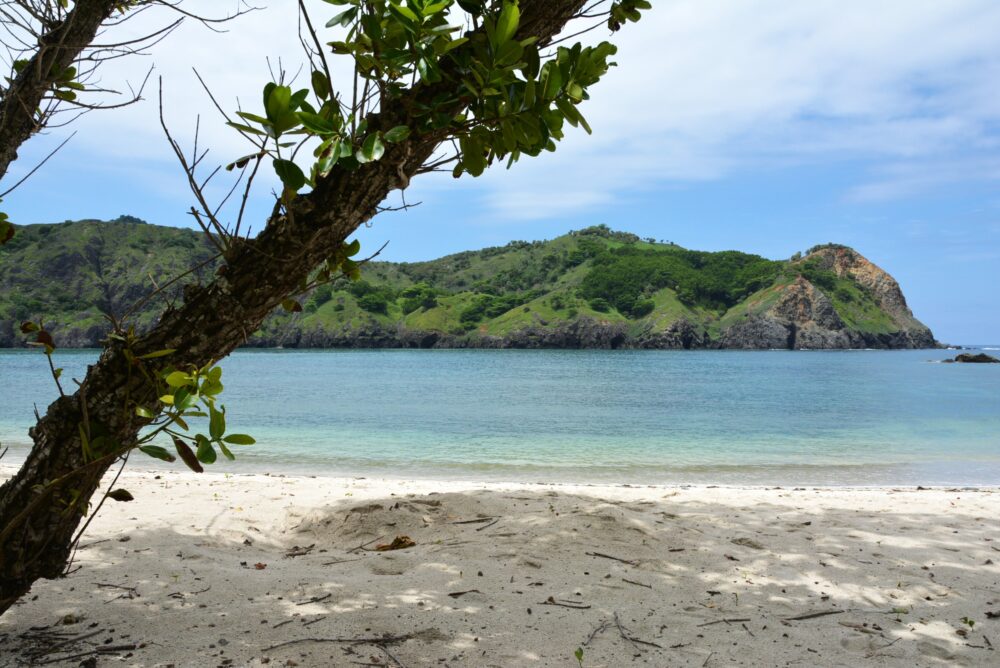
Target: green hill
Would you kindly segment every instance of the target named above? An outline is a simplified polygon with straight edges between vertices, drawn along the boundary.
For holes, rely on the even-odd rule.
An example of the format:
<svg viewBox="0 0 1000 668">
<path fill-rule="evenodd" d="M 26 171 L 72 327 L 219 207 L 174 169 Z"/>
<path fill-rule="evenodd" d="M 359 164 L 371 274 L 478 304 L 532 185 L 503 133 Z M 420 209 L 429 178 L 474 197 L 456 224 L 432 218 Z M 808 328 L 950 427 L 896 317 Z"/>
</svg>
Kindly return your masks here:
<svg viewBox="0 0 1000 668">
<path fill-rule="evenodd" d="M 790 348 L 925 347 L 936 345 L 930 331 L 912 316 L 894 279 L 851 249 L 833 244 L 815 248 L 803 258 L 778 261 L 736 251 L 700 252 L 596 225 L 548 241 L 518 242 L 416 263 L 373 262 L 364 268 L 362 281 L 324 286 L 300 297 L 301 313 L 275 313 L 247 344 L 258 346 L 315 347 L 491 347 Z M 119 317 L 153 289 L 195 266 L 204 265 L 136 312 L 138 327 L 148 327 L 169 300 L 180 299 L 181 283 L 208 280 L 214 269 L 210 244 L 194 231 L 148 225 L 128 216 L 110 222 L 85 221 L 21 227 L 12 243 L 0 248 L 0 346 L 20 345 L 17 324 L 24 320 L 43 318 L 61 346 L 97 346 L 109 327 L 104 313 Z"/>
</svg>

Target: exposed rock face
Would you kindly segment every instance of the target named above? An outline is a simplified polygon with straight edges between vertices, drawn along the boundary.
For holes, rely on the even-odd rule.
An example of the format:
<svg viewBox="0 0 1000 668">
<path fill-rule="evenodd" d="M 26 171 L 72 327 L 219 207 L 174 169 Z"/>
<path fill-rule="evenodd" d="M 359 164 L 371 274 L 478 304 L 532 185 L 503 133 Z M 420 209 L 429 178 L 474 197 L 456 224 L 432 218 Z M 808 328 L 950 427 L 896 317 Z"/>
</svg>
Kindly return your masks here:
<svg viewBox="0 0 1000 668">
<path fill-rule="evenodd" d="M 725 330 L 716 345 L 721 348 L 734 349 L 781 349 L 793 347 L 795 326 L 790 323 L 783 323 L 773 318 L 754 315 L 748 315 L 743 321 Z"/>
<path fill-rule="evenodd" d="M 892 317 L 895 322 L 903 329 L 923 329 L 930 336 L 928 328 L 915 319 L 897 282 L 892 276 L 851 248 L 840 246 L 819 249 L 806 259 L 816 259 L 822 267 L 834 271 L 838 276 L 851 278 L 859 285 L 869 291 L 881 309 Z"/>
<path fill-rule="evenodd" d="M 634 341 L 626 347 L 649 349 L 691 349 L 706 348 L 711 346 L 710 338 L 703 328 L 685 318 L 681 319 L 673 323 L 665 330 L 661 332 L 647 332 L 634 337 Z"/>
<path fill-rule="evenodd" d="M 930 348 L 938 345 L 929 329 L 914 318 L 896 281 L 887 273 L 850 248 L 842 247 L 827 247 L 810 254 L 804 261 L 815 260 L 820 268 L 834 272 L 839 278 L 849 278 L 870 294 L 877 305 L 895 323 L 896 331 L 870 332 L 850 327 L 840 316 L 830 298 L 821 290 L 801 276 L 789 285 L 781 286 L 777 301 L 760 313 L 746 313 L 742 321 L 724 330 L 716 345 L 722 348 L 755 349 L 768 348 L 811 349 L 884 348 Z"/>
</svg>

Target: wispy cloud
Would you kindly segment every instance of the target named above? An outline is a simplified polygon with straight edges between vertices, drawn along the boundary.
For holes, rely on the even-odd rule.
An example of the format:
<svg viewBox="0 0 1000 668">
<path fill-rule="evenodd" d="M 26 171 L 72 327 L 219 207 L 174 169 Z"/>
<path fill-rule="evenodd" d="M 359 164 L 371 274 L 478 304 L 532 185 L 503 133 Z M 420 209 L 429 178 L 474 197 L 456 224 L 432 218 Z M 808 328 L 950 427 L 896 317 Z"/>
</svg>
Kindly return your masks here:
<svg viewBox="0 0 1000 668">
<path fill-rule="evenodd" d="M 618 34 L 620 67 L 598 86 L 584 110 L 596 132 L 592 138 L 574 131 L 557 153 L 526 161 L 510 172 L 495 168 L 480 181 L 447 185 L 473 195 L 496 219 L 530 219 L 572 216 L 595 207 L 607 207 L 630 193 L 715 179 L 750 170 L 845 161 L 869 165 L 845 197 L 853 201 L 907 197 L 957 180 L 997 179 L 996 151 L 1000 142 L 1000 97 L 994 93 L 1000 76 L 1000 4 L 992 0 L 886 0 L 878 3 L 836 0 L 789 3 L 783 0 L 675 0 L 658 2 L 646 19 Z M 154 78 L 164 77 L 166 117 L 182 141 L 190 141 L 196 117 L 201 114 L 202 146 L 212 146 L 215 162 L 224 162 L 246 151 L 239 137 L 223 125 L 191 71 L 196 66 L 226 108 L 258 106 L 259 91 L 268 77 L 266 57 L 295 71 L 300 61 L 294 3 L 284 0 L 239 19 L 221 36 L 190 23 L 153 50 Z M 154 83 L 147 102 L 120 112 L 89 115 L 80 121 L 76 146 L 100 162 L 148 162 L 136 173 L 149 174 L 172 168 L 170 152 L 158 126 Z M 103 73 L 106 84 L 141 80 L 149 61 L 122 59 Z M 237 5 L 217 0 L 187 0 L 188 9 L 217 13 Z M 321 22 L 332 10 L 328 4 L 315 0 L 309 3 Z M 433 180 L 423 188 L 436 191 L 439 182 Z M 158 20 L 155 12 L 147 13 L 151 25 Z"/>
<path fill-rule="evenodd" d="M 997 150 L 1000 98 L 992 92 L 1000 75 L 1000 43 L 994 37 L 1000 25 L 1000 5 L 990 1 L 940 2 L 891 1 L 876 3 L 815 1 L 807 3 L 683 1 L 659 4 L 647 19 L 621 36 L 620 66 L 596 91 L 587 111 L 597 136 L 590 138 L 572 137 L 557 155 L 544 157 L 544 166 L 521 168 L 516 175 L 485 182 L 483 200 L 505 215 L 516 215 L 522 207 L 504 207 L 505 202 L 526 199 L 542 203 L 522 214 L 537 217 L 574 214 L 572 192 L 586 202 L 603 193 L 608 201 L 626 191 L 680 181 L 719 178 L 738 171 L 799 164 L 826 164 L 840 161 L 867 162 L 872 166 L 850 197 L 902 197 L 960 179 L 995 179 L 995 170 L 979 168 Z M 532 197 L 544 168 L 544 188 L 563 194 L 557 201 Z"/>
</svg>

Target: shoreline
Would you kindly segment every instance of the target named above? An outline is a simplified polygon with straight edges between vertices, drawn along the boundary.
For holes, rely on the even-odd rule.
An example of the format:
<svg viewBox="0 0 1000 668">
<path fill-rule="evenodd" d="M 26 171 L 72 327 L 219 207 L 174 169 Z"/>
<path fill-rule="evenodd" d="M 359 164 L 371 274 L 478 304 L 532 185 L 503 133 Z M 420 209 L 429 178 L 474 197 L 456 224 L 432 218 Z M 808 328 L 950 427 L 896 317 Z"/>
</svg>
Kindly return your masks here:
<svg viewBox="0 0 1000 668">
<path fill-rule="evenodd" d="M 33 627 L 74 636 L 101 631 L 39 660 L 119 645 L 133 649 L 97 654 L 98 665 L 177 666 L 202 665 L 262 666 L 393 665 L 393 658 L 406 666 L 576 666 L 577 647 L 587 668 L 626 665 L 776 665 L 800 661 L 812 665 L 988 665 L 997 658 L 989 643 L 1000 645 L 1000 623 L 985 613 L 1000 613 L 999 488 L 853 488 L 474 482 L 128 470 L 118 482 L 136 497 L 132 503 L 107 502 L 81 542 L 76 571 L 64 580 L 44 581 L 0 620 L 0 666 L 16 666 L 47 648 Z M 416 546 L 382 553 L 371 549 L 408 535 Z M 0 464 L 0 480 L 14 467 Z"/>
<path fill-rule="evenodd" d="M 123 475 L 154 476 L 168 474 L 190 475 L 193 481 L 218 478 L 227 480 L 235 478 L 254 479 L 258 482 L 277 479 L 305 482 L 319 480 L 340 484 L 361 482 L 376 483 L 403 483 L 421 486 L 440 485 L 491 488 L 548 487 L 572 490 L 587 489 L 597 491 L 604 489 L 660 490 L 664 492 L 721 490 L 742 491 L 809 491 L 832 492 L 960 492 L 964 491 L 1000 493 L 1000 483 L 917 484 L 913 483 L 858 485 L 817 484 L 807 483 L 761 484 L 748 483 L 744 484 L 705 482 L 694 483 L 680 482 L 648 483 L 626 482 L 574 482 L 566 480 L 547 480 L 487 479 L 448 476 L 428 477 L 401 475 L 396 476 L 379 473 L 360 475 L 330 471 L 321 471 L 310 474 L 295 472 L 226 471 L 206 469 L 206 473 L 198 474 L 190 471 L 179 462 L 161 467 L 132 465 L 127 466 Z M 21 463 L 13 464 L 5 458 L 0 463 L 0 484 L 15 473 Z"/>
<path fill-rule="evenodd" d="M 721 468 L 713 473 L 720 479 L 695 481 L 673 480 L 653 481 L 610 479 L 614 472 L 607 473 L 608 479 L 576 479 L 568 473 L 551 474 L 549 478 L 536 471 L 528 472 L 537 476 L 490 477 L 472 469 L 461 471 L 462 463 L 454 464 L 455 468 L 438 474 L 427 474 L 430 463 L 409 473 L 391 473 L 388 465 L 372 470 L 316 469 L 307 473 L 304 466 L 284 468 L 289 462 L 252 462 L 245 457 L 235 462 L 236 470 L 225 470 L 221 468 L 234 463 L 222 461 L 207 469 L 204 474 L 193 474 L 180 462 L 160 464 L 154 461 L 127 465 L 126 472 L 154 475 L 166 473 L 191 473 L 200 479 L 207 476 L 276 479 L 322 480 L 338 483 L 353 481 L 379 481 L 389 483 L 415 483 L 425 485 L 447 484 L 479 486 L 510 486 L 576 488 L 586 489 L 615 488 L 678 490 L 704 490 L 713 489 L 755 491 L 767 490 L 866 491 L 1000 491 L 1000 481 L 980 482 L 931 482 L 912 480 L 892 482 L 855 483 L 778 481 L 774 482 L 734 481 L 722 479 L 735 476 L 734 471 L 758 471 L 775 469 L 769 465 L 724 466 L 725 474 L 719 475 Z M 860 469 L 899 467 L 898 463 L 873 464 L 785 466 L 788 474 L 837 470 L 848 472 Z M 26 447 L 15 453 L 9 452 L 0 461 L 0 482 L 20 468 L 28 451 Z"/>
</svg>

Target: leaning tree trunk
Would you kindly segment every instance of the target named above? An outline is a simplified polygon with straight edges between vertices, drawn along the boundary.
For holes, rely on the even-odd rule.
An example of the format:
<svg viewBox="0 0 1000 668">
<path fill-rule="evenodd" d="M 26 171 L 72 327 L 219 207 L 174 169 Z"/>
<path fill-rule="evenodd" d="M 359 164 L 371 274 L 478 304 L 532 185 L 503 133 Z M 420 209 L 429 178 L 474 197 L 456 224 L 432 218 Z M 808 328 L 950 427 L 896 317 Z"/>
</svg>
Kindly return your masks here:
<svg viewBox="0 0 1000 668">
<path fill-rule="evenodd" d="M 313 269 L 335 254 L 350 234 L 376 214 L 378 206 L 394 188 L 404 187 L 430 157 L 438 145 L 418 136 L 389 147 L 382 159 L 353 171 L 335 170 L 310 193 L 294 199 L 285 214 L 271 219 L 257 238 L 235 244 L 213 282 L 203 287 L 187 286 L 181 307 L 167 310 L 154 328 L 131 347 L 136 356 L 168 348 L 176 351 L 167 358 L 172 367 L 200 367 L 228 355 L 259 327 L 266 316 L 287 297 L 294 294 Z M 121 408 L 129 402 L 154 407 L 158 404 L 152 389 L 138 374 L 129 374 L 129 363 L 120 344 L 110 343 L 94 366 L 90 367 L 76 394 L 55 401 L 30 433 L 35 445 L 19 472 L 0 488 L 0 615 L 40 579 L 62 576 L 85 508 L 114 459 L 86 461 L 81 443 L 80 424 L 97 425 L 119 445 L 133 444 L 146 421 Z M 522 0 L 521 40 L 532 35 L 547 43 L 581 9 L 585 0 Z M 369 118 L 369 128 L 386 130 L 407 122 L 407 109 L 415 108 L 424 99 L 431 100 L 438 90 L 417 87 L 410 95 Z M 39 497 L 41 485 L 47 485 L 45 498 Z"/>
<path fill-rule="evenodd" d="M 12 80 L 0 99 L 0 179 L 5 175 L 10 164 L 16 159 L 19 146 L 42 128 L 44 122 L 39 119 L 38 111 L 46 95 L 50 94 L 57 79 L 93 41 L 100 27 L 122 4 L 121 0 L 79 0 L 62 22 L 47 27 L 41 36 L 35 54 Z"/>
</svg>

